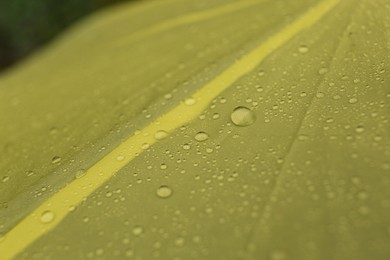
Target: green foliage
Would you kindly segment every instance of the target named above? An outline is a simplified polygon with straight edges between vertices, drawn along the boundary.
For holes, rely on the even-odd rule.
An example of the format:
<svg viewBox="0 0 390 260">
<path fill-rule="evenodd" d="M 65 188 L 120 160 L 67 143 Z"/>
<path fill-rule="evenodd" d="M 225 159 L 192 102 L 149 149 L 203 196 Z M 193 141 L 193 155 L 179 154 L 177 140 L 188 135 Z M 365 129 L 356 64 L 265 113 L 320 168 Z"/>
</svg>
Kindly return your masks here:
<svg viewBox="0 0 390 260">
<path fill-rule="evenodd" d="M 154 144 L 142 144 L 143 151 L 77 206 L 69 208 L 69 212 L 59 225 L 34 241 L 17 256 L 21 259 L 73 259 L 94 258 L 175 259 L 368 260 L 386 260 L 390 258 L 390 44 L 390 5 L 387 0 L 342 1 L 315 23 L 296 32 L 292 38 L 216 96 L 203 112 L 175 131 L 146 133 L 142 129 L 181 104 L 197 106 L 192 95 L 229 68 L 238 63 L 266 42 L 278 42 L 277 35 L 322 0 L 267 0 L 229 12 L 204 13 L 238 1 L 233 0 L 197 1 L 170 0 L 136 3 L 99 14 L 70 31 L 57 43 L 16 70 L 11 71 L 0 78 L 0 137 L 2 142 L 0 161 L 0 231 L 4 236 L 0 243 L 7 243 L 7 234 L 17 223 L 54 194 L 79 178 L 97 178 L 84 172 L 130 136 L 157 136 Z M 56 220 L 56 212 L 45 212 L 38 217 L 44 224 Z"/>
</svg>

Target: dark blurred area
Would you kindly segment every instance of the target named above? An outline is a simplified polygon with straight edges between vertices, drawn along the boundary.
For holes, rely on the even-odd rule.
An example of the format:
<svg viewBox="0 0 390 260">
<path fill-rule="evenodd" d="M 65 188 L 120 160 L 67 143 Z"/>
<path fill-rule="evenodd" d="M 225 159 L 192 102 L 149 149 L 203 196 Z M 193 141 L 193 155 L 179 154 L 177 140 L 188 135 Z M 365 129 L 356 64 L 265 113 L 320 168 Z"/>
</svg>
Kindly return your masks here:
<svg viewBox="0 0 390 260">
<path fill-rule="evenodd" d="M 120 2 L 127 2 L 136 0 L 0 0 L 0 73 L 38 49 L 56 36 L 64 29 L 82 17 L 103 7 Z"/>
</svg>

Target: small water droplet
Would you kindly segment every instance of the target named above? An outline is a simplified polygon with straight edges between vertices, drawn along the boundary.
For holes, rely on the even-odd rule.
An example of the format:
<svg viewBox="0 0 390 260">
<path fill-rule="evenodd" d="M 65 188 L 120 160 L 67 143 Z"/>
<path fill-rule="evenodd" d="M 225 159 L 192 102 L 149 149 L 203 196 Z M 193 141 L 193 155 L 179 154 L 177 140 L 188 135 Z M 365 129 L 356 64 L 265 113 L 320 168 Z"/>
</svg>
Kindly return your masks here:
<svg viewBox="0 0 390 260">
<path fill-rule="evenodd" d="M 34 171 L 30 170 L 26 172 L 26 175 L 29 177 L 35 174 Z"/>
<path fill-rule="evenodd" d="M 271 256 L 271 260 L 285 260 L 286 258 L 286 254 L 284 252 L 280 251 L 276 251 L 272 253 Z"/>
<path fill-rule="evenodd" d="M 125 256 L 128 258 L 130 258 L 134 256 L 134 251 L 132 249 L 128 249 L 125 253 Z"/>
<path fill-rule="evenodd" d="M 354 104 L 358 102 L 358 99 L 356 98 L 351 98 L 350 100 L 349 98 L 349 103 L 352 104 Z"/>
<path fill-rule="evenodd" d="M 236 108 L 235 108 L 231 114 L 231 120 L 235 125 L 240 126 L 247 126 L 251 125 L 255 122 L 256 118 L 256 116 L 254 112 L 248 108 L 246 107 L 240 106 Z"/>
<path fill-rule="evenodd" d="M 368 198 L 368 194 L 364 191 L 362 191 L 357 194 L 357 198 L 361 200 L 366 200 Z"/>
<path fill-rule="evenodd" d="M 308 46 L 304 45 L 300 45 L 302 46 L 299 46 L 298 51 L 301 53 L 307 53 L 309 49 Z"/>
<path fill-rule="evenodd" d="M 328 123 L 330 123 L 334 122 L 334 119 L 333 118 L 330 118 L 326 119 L 327 124 Z"/>
<path fill-rule="evenodd" d="M 78 179 L 82 177 L 86 174 L 86 170 L 84 169 L 79 169 L 75 174 L 75 178 Z"/>
<path fill-rule="evenodd" d="M 125 157 L 122 155 L 118 155 L 120 156 L 117 156 L 116 160 L 117 158 L 117 161 L 123 161 Z"/>
<path fill-rule="evenodd" d="M 163 162 L 160 166 L 160 169 L 164 170 L 167 169 L 168 166 L 164 163 Z"/>
<path fill-rule="evenodd" d="M 186 98 L 184 102 L 186 106 L 187 105 L 190 106 L 195 104 L 196 102 L 197 101 L 193 98 L 187 98 L 187 100 Z"/>
<path fill-rule="evenodd" d="M 180 237 L 179 237 L 175 239 L 175 245 L 178 246 L 183 246 L 185 242 L 184 238 Z"/>
<path fill-rule="evenodd" d="M 47 223 L 51 222 L 54 218 L 55 216 L 53 212 L 49 210 L 46 210 L 48 211 L 44 211 L 41 215 L 40 220 L 42 223 Z"/>
<path fill-rule="evenodd" d="M 59 164 L 61 160 L 61 157 L 57 156 L 54 156 L 52 159 L 52 163 L 55 164 Z"/>
<path fill-rule="evenodd" d="M 318 71 L 319 74 L 322 75 L 326 74 L 328 71 L 328 69 L 326 68 L 320 68 Z"/>
<path fill-rule="evenodd" d="M 355 130 L 357 133 L 361 133 L 364 132 L 364 127 L 362 125 L 358 125 L 360 126 L 357 126 Z"/>
<path fill-rule="evenodd" d="M 104 253 L 104 249 L 103 248 L 99 248 L 94 252 L 96 252 L 96 256 L 100 256 Z"/>
<path fill-rule="evenodd" d="M 151 146 L 147 143 L 144 143 L 144 145 L 143 143 L 141 147 L 143 147 L 141 148 L 145 150 L 149 148 Z"/>
<path fill-rule="evenodd" d="M 382 169 L 385 170 L 390 170 L 390 163 L 383 163 L 382 165 Z"/>
<path fill-rule="evenodd" d="M 165 185 L 160 186 L 157 190 L 156 193 L 159 198 L 168 198 L 172 195 L 173 191 L 171 188 Z"/>
<path fill-rule="evenodd" d="M 188 150 L 192 147 L 188 144 L 183 144 L 183 146 L 182 146 L 184 150 Z"/>
<path fill-rule="evenodd" d="M 7 182 L 10 178 L 9 176 L 4 176 L 2 179 L 2 181 L 3 183 Z"/>
<path fill-rule="evenodd" d="M 370 209 L 369 208 L 365 206 L 361 206 L 360 208 L 359 206 L 358 212 L 363 215 L 366 215 L 370 213 Z"/>
<path fill-rule="evenodd" d="M 155 139 L 160 140 L 164 139 L 164 138 L 168 137 L 168 132 L 167 132 L 163 130 L 160 130 L 156 132 L 155 135 Z"/>
<path fill-rule="evenodd" d="M 53 135 L 57 134 L 58 133 L 58 129 L 56 127 L 52 127 L 50 130 L 50 134 Z"/>
<path fill-rule="evenodd" d="M 195 136 L 195 140 L 199 142 L 201 142 L 206 141 L 209 137 L 207 133 L 203 132 L 198 132 Z"/>
<path fill-rule="evenodd" d="M 134 227 L 132 231 L 133 235 L 138 236 L 142 234 L 143 232 L 143 227 L 137 225 L 137 226 Z"/>
<path fill-rule="evenodd" d="M 208 153 L 212 153 L 214 151 L 213 148 L 209 148 L 211 147 L 207 148 L 206 149 L 207 154 Z"/>
</svg>

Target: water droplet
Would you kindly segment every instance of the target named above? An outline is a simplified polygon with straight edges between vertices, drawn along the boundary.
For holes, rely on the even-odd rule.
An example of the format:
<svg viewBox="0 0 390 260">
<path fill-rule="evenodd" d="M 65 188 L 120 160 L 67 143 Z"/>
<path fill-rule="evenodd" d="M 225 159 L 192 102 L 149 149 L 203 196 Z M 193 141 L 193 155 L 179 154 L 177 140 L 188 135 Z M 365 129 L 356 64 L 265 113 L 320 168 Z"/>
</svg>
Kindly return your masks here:
<svg viewBox="0 0 390 260">
<path fill-rule="evenodd" d="M 183 146 L 182 146 L 184 150 L 188 150 L 192 147 L 188 144 L 183 144 Z"/>
<path fill-rule="evenodd" d="M 167 169 L 168 166 L 164 163 L 163 162 L 160 166 L 160 169 L 164 170 Z"/>
<path fill-rule="evenodd" d="M 359 206 L 358 212 L 363 215 L 366 215 L 370 213 L 370 209 L 369 208 L 365 206 L 361 206 L 360 208 Z"/>
<path fill-rule="evenodd" d="M 125 252 L 125 256 L 128 258 L 132 258 L 130 257 L 134 256 L 134 251 L 131 249 L 130 249 Z"/>
<path fill-rule="evenodd" d="M 104 249 L 100 248 L 99 247 L 96 251 L 96 256 L 100 256 L 104 253 Z"/>
<path fill-rule="evenodd" d="M 301 53 L 307 53 L 309 49 L 306 45 L 301 45 L 300 47 L 299 45 L 298 51 Z"/>
<path fill-rule="evenodd" d="M 150 146 L 151 145 L 147 143 L 143 143 L 145 144 L 142 144 L 141 148 L 142 146 L 142 150 L 143 148 L 145 150 L 149 148 Z"/>
<path fill-rule="evenodd" d="M 4 176 L 2 179 L 2 181 L 3 183 L 7 182 L 10 178 L 9 176 Z"/>
<path fill-rule="evenodd" d="M 320 75 L 323 75 L 327 73 L 328 71 L 328 69 L 326 68 L 320 68 L 318 72 Z"/>
<path fill-rule="evenodd" d="M 240 126 L 248 126 L 254 123 L 256 119 L 256 116 L 254 112 L 248 108 L 246 107 L 240 106 L 236 108 L 235 108 L 231 114 L 231 120 L 235 125 Z"/>
<path fill-rule="evenodd" d="M 125 157 L 123 155 L 119 155 L 119 157 L 118 155 L 116 159 L 119 161 L 123 161 Z"/>
<path fill-rule="evenodd" d="M 75 174 L 75 178 L 78 179 L 82 177 L 86 174 L 86 171 L 83 169 L 78 170 Z"/>
<path fill-rule="evenodd" d="M 185 242 L 184 238 L 180 237 L 178 238 L 176 238 L 175 241 L 175 245 L 178 246 L 183 246 Z"/>
<path fill-rule="evenodd" d="M 50 134 L 53 135 L 57 134 L 58 133 L 58 129 L 56 127 L 52 127 L 50 130 Z"/>
<path fill-rule="evenodd" d="M 326 119 L 327 124 L 328 123 L 330 123 L 334 122 L 334 119 L 333 118 L 330 118 Z"/>
<path fill-rule="evenodd" d="M 358 126 L 357 126 L 355 130 L 357 133 L 361 133 L 364 132 L 364 126 L 360 125 Z"/>
<path fill-rule="evenodd" d="M 47 223 L 51 222 L 54 218 L 55 216 L 53 212 L 49 210 L 46 210 L 48 211 L 44 211 L 41 215 L 40 220 L 42 223 Z"/>
<path fill-rule="evenodd" d="M 159 198 L 168 198 L 172 195 L 173 191 L 171 188 L 165 185 L 160 186 L 157 190 L 156 193 Z"/>
<path fill-rule="evenodd" d="M 208 153 L 212 153 L 213 151 L 213 149 L 211 148 L 206 148 L 206 152 Z"/>
<path fill-rule="evenodd" d="M 197 102 L 196 101 L 194 98 L 187 98 L 187 100 L 186 98 L 184 102 L 186 106 L 187 104 L 188 106 L 193 105 Z"/>
<path fill-rule="evenodd" d="M 358 102 L 358 99 L 356 98 L 351 98 L 350 100 L 349 98 L 349 103 L 352 104 L 354 104 Z"/>
<path fill-rule="evenodd" d="M 382 169 L 385 170 L 390 170 L 390 163 L 383 163 L 382 165 Z"/>
<path fill-rule="evenodd" d="M 357 198 L 361 200 L 366 200 L 368 198 L 368 194 L 366 192 L 362 191 L 357 194 Z"/>
<path fill-rule="evenodd" d="M 271 260 L 285 260 L 286 258 L 286 256 L 284 252 L 280 251 L 276 251 L 272 253 L 271 256 Z"/>
<path fill-rule="evenodd" d="M 356 84 L 360 82 L 360 79 L 357 78 L 352 81 Z"/>
<path fill-rule="evenodd" d="M 32 170 L 30 170 L 26 172 L 26 175 L 29 177 L 35 174 Z"/>
<path fill-rule="evenodd" d="M 195 136 L 195 140 L 199 142 L 201 142 L 206 141 L 209 137 L 207 133 L 203 132 L 198 132 Z"/>
<path fill-rule="evenodd" d="M 161 140 L 167 137 L 168 137 L 168 132 L 167 132 L 163 130 L 160 130 L 155 133 L 155 137 L 157 140 Z"/>
<path fill-rule="evenodd" d="M 58 156 L 54 156 L 52 159 L 52 163 L 55 164 L 56 164 L 60 163 L 61 159 L 62 158 Z"/>
<path fill-rule="evenodd" d="M 142 234 L 143 232 L 143 228 L 140 226 L 135 226 L 132 231 L 133 235 L 138 236 Z"/>
</svg>

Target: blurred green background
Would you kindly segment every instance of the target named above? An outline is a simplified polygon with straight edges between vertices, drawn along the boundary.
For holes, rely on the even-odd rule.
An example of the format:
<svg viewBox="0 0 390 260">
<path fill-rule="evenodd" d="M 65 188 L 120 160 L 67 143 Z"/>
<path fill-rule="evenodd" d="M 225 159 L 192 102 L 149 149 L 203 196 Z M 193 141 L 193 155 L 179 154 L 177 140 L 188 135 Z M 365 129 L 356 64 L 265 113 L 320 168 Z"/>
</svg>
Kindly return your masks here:
<svg viewBox="0 0 390 260">
<path fill-rule="evenodd" d="M 82 17 L 103 7 L 120 2 L 135 1 L 133 0 L 39 0 L 0 0 L 0 73 L 27 56 L 52 39 L 60 33 L 64 29 Z"/>
</svg>

